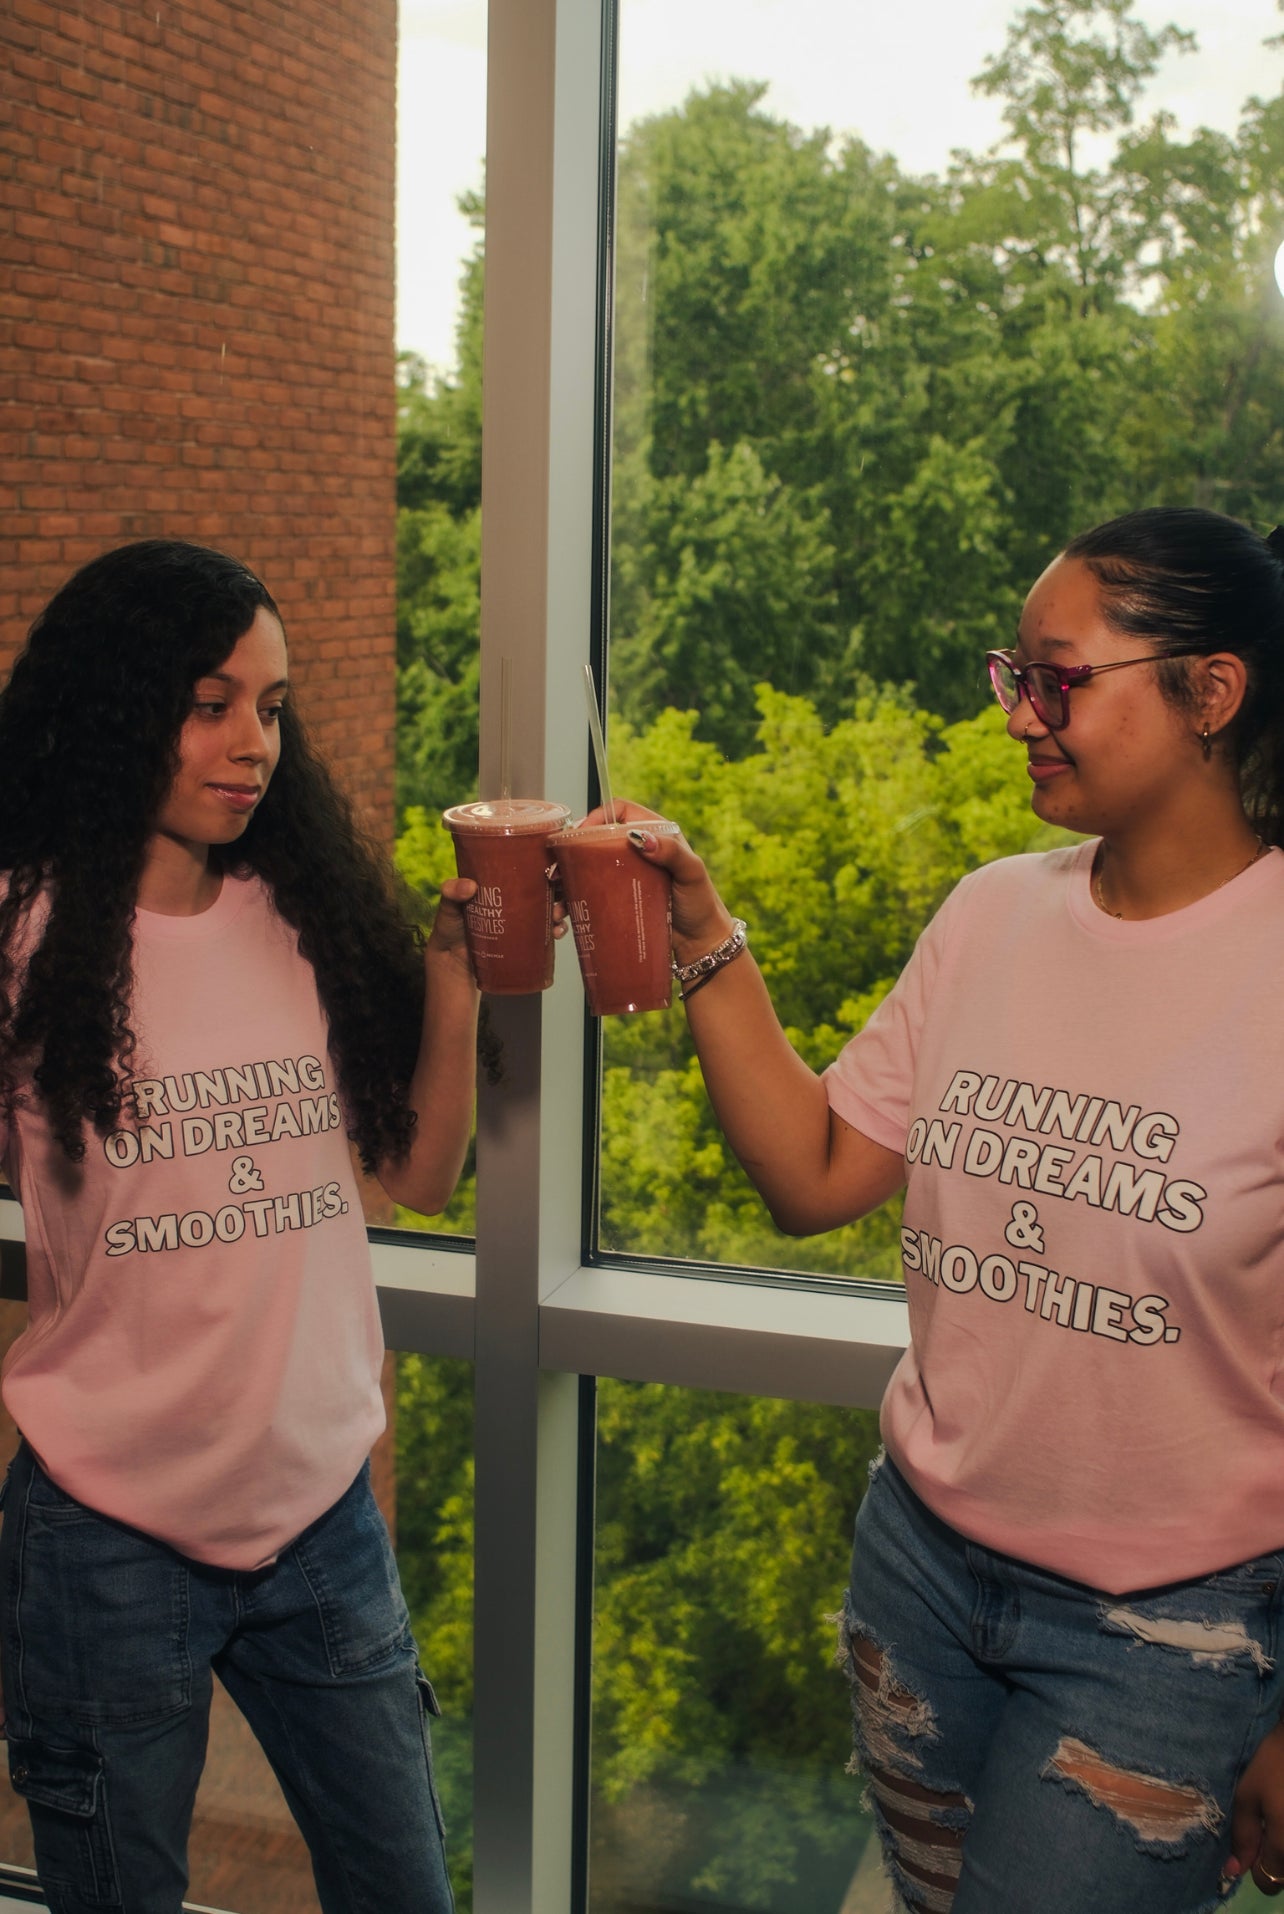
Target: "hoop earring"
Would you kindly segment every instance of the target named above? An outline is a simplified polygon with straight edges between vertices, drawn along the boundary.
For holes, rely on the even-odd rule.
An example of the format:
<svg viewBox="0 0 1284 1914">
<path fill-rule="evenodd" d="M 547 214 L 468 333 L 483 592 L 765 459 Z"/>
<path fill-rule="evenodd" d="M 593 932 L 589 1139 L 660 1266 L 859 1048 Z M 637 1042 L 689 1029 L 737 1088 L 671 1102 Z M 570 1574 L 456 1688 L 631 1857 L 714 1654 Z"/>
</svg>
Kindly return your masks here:
<svg viewBox="0 0 1284 1914">
<path fill-rule="evenodd" d="M 1207 723 L 1203 728 L 1200 741 L 1203 760 L 1207 762 L 1211 759 L 1212 744 Z"/>
</svg>

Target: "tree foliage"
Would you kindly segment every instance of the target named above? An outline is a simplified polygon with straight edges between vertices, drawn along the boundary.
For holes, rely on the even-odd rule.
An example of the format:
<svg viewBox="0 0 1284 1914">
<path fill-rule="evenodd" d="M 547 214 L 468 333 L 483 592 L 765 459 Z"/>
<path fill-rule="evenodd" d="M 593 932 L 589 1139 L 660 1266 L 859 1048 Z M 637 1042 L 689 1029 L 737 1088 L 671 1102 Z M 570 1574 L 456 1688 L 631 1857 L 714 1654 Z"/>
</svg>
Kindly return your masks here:
<svg viewBox="0 0 1284 1914">
<path fill-rule="evenodd" d="M 920 703 L 951 721 L 980 709 L 979 651 L 1010 636 L 1025 588 L 1069 534 L 1135 504 L 1201 502 L 1264 522 L 1276 515 L 1284 410 L 1284 340 L 1269 261 L 1284 227 L 1284 98 L 1250 99 L 1236 138 L 1202 129 L 1180 140 L 1169 115 L 1143 116 L 1146 87 L 1164 56 L 1192 50 L 1192 35 L 1139 21 L 1129 0 L 1047 0 L 1020 10 L 974 84 L 1001 103 L 1006 138 L 986 154 L 958 153 L 945 177 L 912 177 L 853 137 L 799 129 L 765 111 L 762 84 L 715 84 L 628 129 L 619 158 L 611 657 L 616 709 L 639 725 L 668 705 L 698 712 L 696 735 L 740 756 L 753 736 L 755 683 L 809 696 L 831 724 L 845 707 L 854 670 L 915 688 Z M 403 366 L 399 466 L 399 804 L 433 808 L 468 794 L 475 778 L 480 471 L 481 241 L 466 273 L 456 374 L 433 382 L 413 360 Z M 482 202 L 466 202 L 480 233 Z"/>
<path fill-rule="evenodd" d="M 473 795 L 476 781 L 481 473 L 481 383 L 484 208 L 480 195 L 466 195 L 461 202 L 479 237 L 464 273 L 457 336 L 457 370 L 451 378 L 435 378 L 415 355 L 403 355 L 398 362 L 397 540 L 397 802 L 399 816 L 412 804 L 438 809 Z"/>
</svg>

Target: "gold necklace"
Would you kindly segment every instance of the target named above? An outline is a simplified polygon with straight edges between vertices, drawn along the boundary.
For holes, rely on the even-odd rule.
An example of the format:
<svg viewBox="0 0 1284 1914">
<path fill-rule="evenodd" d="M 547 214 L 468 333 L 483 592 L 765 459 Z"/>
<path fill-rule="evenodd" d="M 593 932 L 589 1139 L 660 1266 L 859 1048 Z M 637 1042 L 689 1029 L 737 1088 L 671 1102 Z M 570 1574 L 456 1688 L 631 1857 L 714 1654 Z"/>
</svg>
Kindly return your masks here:
<svg viewBox="0 0 1284 1914">
<path fill-rule="evenodd" d="M 1102 912 L 1119 921 L 1125 921 L 1123 912 L 1111 910 L 1104 899 L 1101 881 L 1100 863 L 1103 846 L 1098 849 L 1091 874 L 1090 885 L 1094 900 Z M 1255 840 L 1256 848 L 1246 863 L 1218 884 L 1212 887 L 1213 891 L 1222 888 L 1249 869 L 1271 848 L 1259 834 Z M 1203 895 L 1212 895 L 1211 891 Z"/>
</svg>

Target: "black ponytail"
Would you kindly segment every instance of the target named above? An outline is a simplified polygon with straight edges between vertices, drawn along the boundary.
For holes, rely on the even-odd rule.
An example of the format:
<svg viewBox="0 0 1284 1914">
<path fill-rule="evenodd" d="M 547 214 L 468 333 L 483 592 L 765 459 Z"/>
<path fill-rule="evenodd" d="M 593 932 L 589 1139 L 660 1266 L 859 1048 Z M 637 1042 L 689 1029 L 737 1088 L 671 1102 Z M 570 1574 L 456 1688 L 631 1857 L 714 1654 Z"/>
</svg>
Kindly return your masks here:
<svg viewBox="0 0 1284 1914">
<path fill-rule="evenodd" d="M 1158 675 L 1162 691 L 1176 704 L 1190 704 L 1190 687 L 1183 660 L 1218 652 L 1235 653 L 1247 668 L 1245 700 L 1223 739 L 1239 774 L 1245 809 L 1251 824 L 1266 842 L 1284 846 L 1284 528 L 1276 527 L 1264 538 L 1234 519 L 1200 508 L 1148 508 L 1114 519 L 1072 540 L 1063 555 L 1084 561 L 1101 584 L 1105 619 L 1116 631 L 1154 643 L 1165 655 Z"/>
</svg>

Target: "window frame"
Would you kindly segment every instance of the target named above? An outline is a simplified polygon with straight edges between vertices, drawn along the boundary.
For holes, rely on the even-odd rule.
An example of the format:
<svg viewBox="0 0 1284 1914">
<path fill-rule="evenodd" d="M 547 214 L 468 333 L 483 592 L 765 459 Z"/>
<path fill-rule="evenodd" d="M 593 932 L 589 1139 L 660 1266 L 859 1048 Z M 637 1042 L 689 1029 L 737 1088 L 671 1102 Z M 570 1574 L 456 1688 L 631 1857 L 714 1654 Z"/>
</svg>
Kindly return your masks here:
<svg viewBox="0 0 1284 1914">
<path fill-rule="evenodd" d="M 591 1495 L 583 1491 L 590 1411 L 577 1378 L 602 1376 L 873 1408 L 908 1339 L 906 1300 L 891 1288 L 594 1255 L 589 1248 L 600 1062 L 573 965 L 561 964 L 551 992 L 492 1005 L 508 1063 L 505 1083 L 479 1088 L 476 1256 L 472 1258 L 474 1355 L 477 1385 L 474 1827 L 475 1914 L 583 1914 L 586 1763 L 585 1566 L 592 1560 Z M 541 714 L 512 745 L 517 786 L 543 794 L 550 766 L 558 797 L 587 809 L 592 777 L 578 688 L 586 660 L 602 684 L 607 611 L 616 0 L 490 0 L 489 33 L 481 590 L 481 788 L 498 775 L 501 658 L 511 659 L 516 709 Z M 386 1317 L 396 1311 L 400 1346 L 437 1353 L 439 1294 L 429 1283 L 390 1296 L 385 1247 L 376 1241 L 374 1262 Z"/>
<path fill-rule="evenodd" d="M 490 0 L 481 586 L 481 772 L 483 788 L 498 773 L 500 657 L 514 659 L 515 708 L 544 713 L 513 746 L 514 777 L 541 793 L 552 765 L 557 797 L 587 807 L 593 776 L 578 687 L 585 661 L 601 676 L 605 650 L 609 515 L 609 402 L 617 0 Z M 492 1001 L 498 1023 L 544 1057 L 529 1086 L 543 1113 L 528 1146 L 541 1149 L 540 1204 L 529 1219 L 540 1244 L 533 1281 L 541 1317 L 539 1348 L 542 1367 L 874 1407 L 908 1335 L 906 1303 L 894 1286 L 593 1252 L 590 1240 L 599 1061 L 573 965 L 562 963 L 553 989 L 536 999 Z M 477 1264 L 483 1261 L 492 1204 L 512 1201 L 508 1186 L 486 1179 L 485 1124 L 505 1117 L 520 1094 L 513 1084 L 480 1092 Z M 764 1390 L 757 1377 L 774 1357 L 780 1360 L 780 1388 Z M 568 1140 L 584 1138 L 582 1160 L 574 1162 Z M 526 557 L 530 588 L 514 590 Z"/>
<path fill-rule="evenodd" d="M 372 1257 L 388 1347 L 473 1360 L 476 1385 L 476 1540 L 474 1754 L 474 1914 L 581 1914 L 586 1904 L 587 1601 L 592 1597 L 591 1394 L 580 1381 L 599 1376 L 859 1407 L 875 1407 L 908 1337 L 906 1301 L 886 1285 L 847 1286 L 808 1277 L 593 1256 L 587 1247 L 599 1065 L 573 964 L 560 963 L 555 988 L 538 998 L 491 1001 L 506 1058 L 503 1082 L 478 1088 L 477 1242 L 372 1228 Z M 481 614 L 481 788 L 498 781 L 501 661 L 511 661 L 515 709 L 539 715 L 511 741 L 516 787 L 543 793 L 549 766 L 558 796 L 587 809 L 591 777 L 579 682 L 587 660 L 602 676 L 609 527 L 609 372 L 616 0 L 489 0 Z M 0 1188 L 3 1293 L 22 1293 L 22 1212 Z"/>
</svg>

